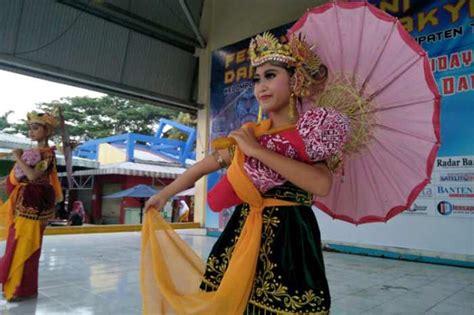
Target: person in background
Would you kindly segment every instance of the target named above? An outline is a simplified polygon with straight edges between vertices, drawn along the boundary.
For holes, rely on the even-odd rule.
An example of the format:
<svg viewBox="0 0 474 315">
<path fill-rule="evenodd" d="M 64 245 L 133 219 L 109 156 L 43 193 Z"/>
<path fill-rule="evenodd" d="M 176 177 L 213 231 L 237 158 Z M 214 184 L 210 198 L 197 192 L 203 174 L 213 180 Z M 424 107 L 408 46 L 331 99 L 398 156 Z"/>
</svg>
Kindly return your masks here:
<svg viewBox="0 0 474 315">
<path fill-rule="evenodd" d="M 57 175 L 55 151 L 49 147 L 48 142 L 58 124 L 56 119 L 53 115 L 46 113 L 29 112 L 27 118 L 30 139 L 38 143 L 35 148 L 23 151 L 18 149 L 13 151 L 16 163 L 6 181 L 6 189 L 9 196 L 8 200 L 0 206 L 0 240 L 7 239 L 5 253 L 0 259 L 0 281 L 3 285 L 3 295 L 9 302 L 38 296 L 38 276 L 39 260 L 41 253 L 42 239 L 45 228 L 49 220 L 55 217 L 55 205 L 63 199 L 60 183 Z"/>
<path fill-rule="evenodd" d="M 84 222 L 85 217 L 85 213 L 82 201 L 75 200 L 73 204 L 73 208 L 69 216 L 69 225 L 77 226 L 81 226 Z"/>
<path fill-rule="evenodd" d="M 179 218 L 178 222 L 188 222 L 189 220 L 189 207 L 185 201 L 186 200 L 180 200 L 179 203 L 179 211 L 178 216 L 179 214 Z"/>
</svg>

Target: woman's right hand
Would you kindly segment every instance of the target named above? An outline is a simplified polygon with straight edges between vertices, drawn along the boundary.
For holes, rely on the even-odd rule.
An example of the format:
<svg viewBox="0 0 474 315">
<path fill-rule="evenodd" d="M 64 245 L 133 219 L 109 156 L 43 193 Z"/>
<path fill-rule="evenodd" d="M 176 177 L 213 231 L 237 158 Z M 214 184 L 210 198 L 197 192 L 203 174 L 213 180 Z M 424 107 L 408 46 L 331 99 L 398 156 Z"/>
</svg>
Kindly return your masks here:
<svg viewBox="0 0 474 315">
<path fill-rule="evenodd" d="M 146 212 L 153 207 L 156 208 L 157 211 L 161 211 L 165 205 L 168 200 L 168 198 L 167 198 L 160 193 L 157 193 L 147 200 L 145 204 L 145 212 Z"/>
</svg>

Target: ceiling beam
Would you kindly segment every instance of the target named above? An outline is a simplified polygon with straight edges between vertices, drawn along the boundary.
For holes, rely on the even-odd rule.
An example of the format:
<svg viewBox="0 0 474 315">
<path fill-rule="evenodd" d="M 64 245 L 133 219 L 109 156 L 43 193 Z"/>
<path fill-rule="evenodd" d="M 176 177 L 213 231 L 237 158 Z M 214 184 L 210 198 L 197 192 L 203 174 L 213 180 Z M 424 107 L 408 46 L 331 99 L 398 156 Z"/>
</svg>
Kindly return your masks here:
<svg viewBox="0 0 474 315">
<path fill-rule="evenodd" d="M 105 1 L 90 1 L 86 2 L 74 0 L 56 0 L 60 3 L 70 6 L 87 13 L 91 14 L 139 33 L 164 42 L 194 54 L 196 46 L 197 47 L 203 48 L 201 41 L 176 31 L 170 28 L 144 18 Z"/>
<path fill-rule="evenodd" d="M 185 0 L 179 0 L 180 5 L 192 30 L 196 37 L 200 45 L 199 48 L 203 48 L 202 49 L 206 47 L 206 42 L 200 32 L 197 24 L 193 17 L 189 8 Z"/>
</svg>

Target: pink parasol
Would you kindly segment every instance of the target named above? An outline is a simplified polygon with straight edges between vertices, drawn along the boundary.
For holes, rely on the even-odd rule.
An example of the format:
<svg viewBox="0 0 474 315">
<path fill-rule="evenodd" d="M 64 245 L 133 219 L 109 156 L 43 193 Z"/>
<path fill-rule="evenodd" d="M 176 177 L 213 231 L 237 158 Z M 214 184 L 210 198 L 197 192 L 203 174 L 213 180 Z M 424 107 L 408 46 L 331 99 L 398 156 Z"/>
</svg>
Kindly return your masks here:
<svg viewBox="0 0 474 315">
<path fill-rule="evenodd" d="M 434 162 L 439 145 L 439 109 L 440 97 L 431 71 L 426 53 L 407 32 L 398 20 L 366 2 L 337 3 L 327 4 L 308 10 L 289 31 L 290 36 L 301 35 L 311 44 L 329 71 L 328 89 L 343 84 L 350 87 L 360 99 L 361 106 L 351 114 L 353 125 L 365 134 L 365 139 L 359 141 L 357 147 L 347 150 L 343 160 L 343 173 L 335 175 L 332 190 L 328 196 L 315 200 L 314 204 L 334 218 L 357 224 L 372 222 L 384 222 L 407 209 L 430 180 Z M 329 106 L 321 101 L 318 106 Z M 352 137 L 363 138 L 357 134 Z"/>
</svg>

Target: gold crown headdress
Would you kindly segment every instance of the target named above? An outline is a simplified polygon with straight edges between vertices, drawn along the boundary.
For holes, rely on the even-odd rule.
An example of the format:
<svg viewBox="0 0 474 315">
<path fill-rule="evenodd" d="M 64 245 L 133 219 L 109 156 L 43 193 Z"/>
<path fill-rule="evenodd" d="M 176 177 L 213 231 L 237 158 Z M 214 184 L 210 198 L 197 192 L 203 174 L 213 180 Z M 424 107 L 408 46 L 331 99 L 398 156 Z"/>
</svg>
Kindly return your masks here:
<svg viewBox="0 0 474 315">
<path fill-rule="evenodd" d="M 280 43 L 278 39 L 272 34 L 266 31 L 262 35 L 258 35 L 251 40 L 249 47 L 249 54 L 252 67 L 257 67 L 267 62 L 275 61 L 286 64 L 290 68 L 294 68 L 295 72 L 292 78 L 291 89 L 294 94 L 299 97 L 307 97 L 314 94 L 315 86 L 320 83 L 314 78 L 320 70 L 322 64 L 320 58 L 312 51 L 312 47 L 300 36 L 291 35 L 288 43 Z"/>
<path fill-rule="evenodd" d="M 39 113 L 35 111 L 34 111 L 27 113 L 27 123 L 30 124 L 36 123 L 41 125 L 48 126 L 54 129 L 59 125 L 58 121 L 52 114 L 46 113 Z"/>
</svg>

